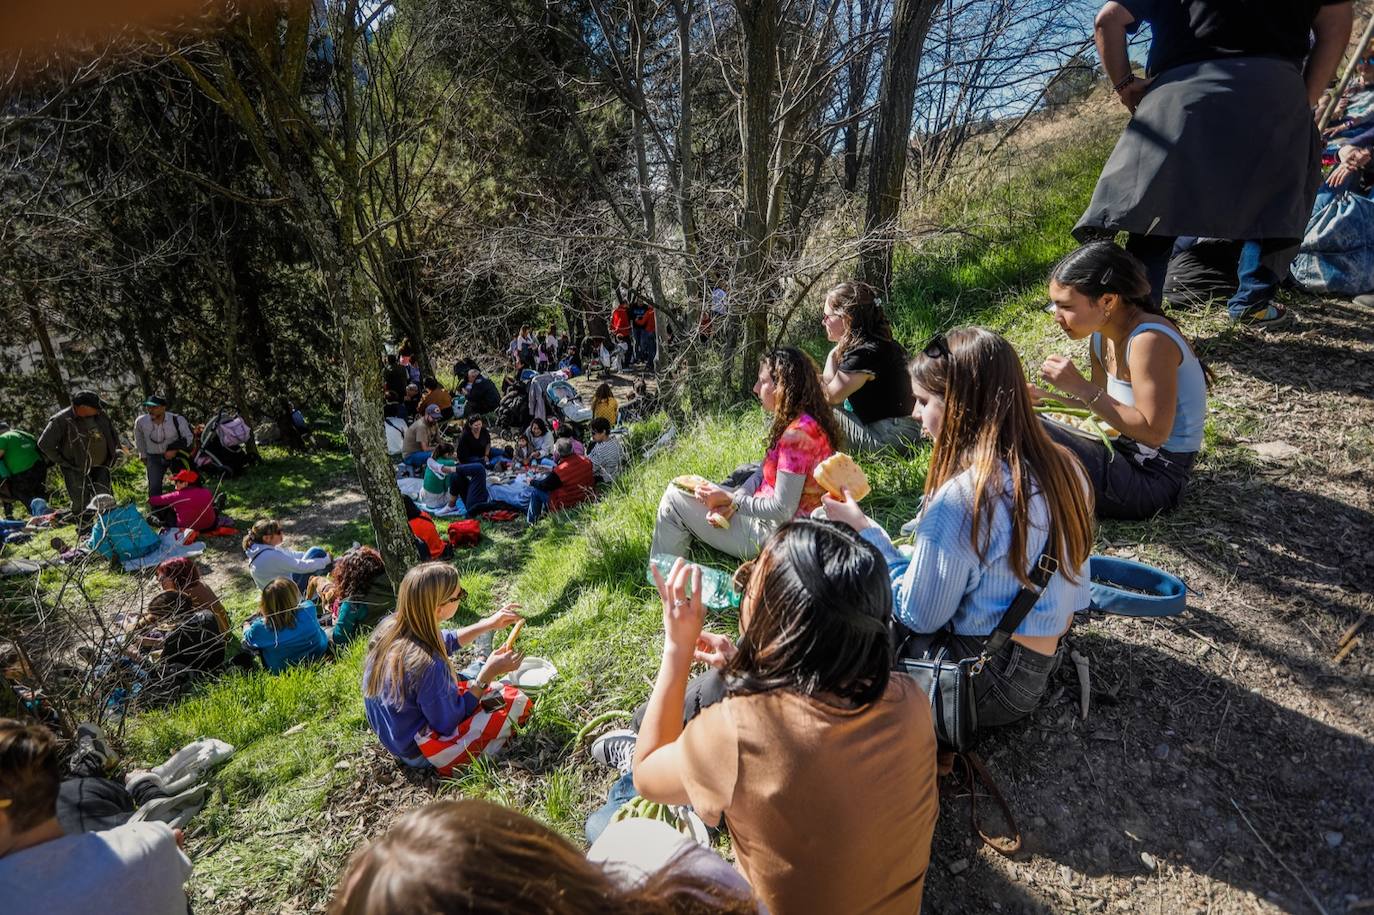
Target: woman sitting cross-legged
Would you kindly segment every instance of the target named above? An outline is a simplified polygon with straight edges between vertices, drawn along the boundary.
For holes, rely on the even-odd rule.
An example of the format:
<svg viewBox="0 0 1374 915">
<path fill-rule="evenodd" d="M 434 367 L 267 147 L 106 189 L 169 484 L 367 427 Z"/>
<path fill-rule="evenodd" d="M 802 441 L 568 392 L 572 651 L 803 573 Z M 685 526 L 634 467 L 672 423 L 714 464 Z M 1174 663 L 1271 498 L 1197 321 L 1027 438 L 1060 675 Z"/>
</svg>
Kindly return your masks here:
<svg viewBox="0 0 1374 915">
<path fill-rule="evenodd" d="M 754 392 L 766 412 L 773 414 L 763 465 L 740 488 L 732 489 L 703 482 L 693 495 L 670 484 L 660 500 L 650 553 L 686 556 L 693 538 L 737 558 L 753 557 L 770 534 L 788 520 L 806 515 L 819 506 L 822 489 L 811 474 L 816 465 L 831 455 L 841 443 L 834 416 L 823 395 L 815 365 L 805 353 L 793 347 L 780 347 L 767 352 L 761 360 Z"/>
<path fill-rule="evenodd" d="M 828 339 L 835 344 L 828 356 L 821 376 L 824 391 L 852 453 L 871 452 L 888 446 L 906 453 L 921 439 L 920 425 L 913 417 L 914 400 L 906 367 L 906 351 L 892 336 L 891 328 L 872 287 L 861 282 L 844 282 L 829 290 L 823 306 L 823 324 Z"/>
<path fill-rule="evenodd" d="M 265 667 L 272 673 L 279 673 L 295 664 L 323 657 L 328 649 L 328 637 L 318 620 L 316 603 L 303 599 L 295 581 L 289 578 L 276 578 L 264 587 L 260 596 L 259 613 L 247 620 L 243 633 L 243 644 L 259 653 Z"/>
<path fill-rule="evenodd" d="M 457 462 L 461 465 L 479 463 L 490 469 L 495 469 L 501 465 L 510 463 L 511 455 L 508 450 L 492 446 L 492 437 L 483 414 L 471 414 L 465 418 L 462 432 L 457 443 Z"/>
<path fill-rule="evenodd" d="M 484 633 L 512 625 L 520 618 L 513 603 L 474 624 L 455 630 L 441 630 L 440 623 L 452 618 L 465 594 L 456 569 L 446 563 L 426 562 L 411 568 L 400 583 L 396 611 L 378 626 L 369 642 L 362 682 L 366 719 L 384 747 L 411 767 L 433 766 L 443 777 L 479 755 L 493 756 L 505 745 L 513 725 L 524 721 L 532 710 L 527 696 L 511 685 L 496 682 L 497 678 L 518 668 L 524 657 L 514 650 L 498 649 L 485 659 L 474 679 L 456 673 L 449 656 Z"/>
<path fill-rule="evenodd" d="M 314 546 L 302 553 L 283 548 L 284 535 L 282 526 L 277 520 L 262 519 L 254 523 L 241 542 L 252 578 L 259 588 L 265 588 L 268 583 L 280 577 L 290 577 L 301 591 L 306 588 L 311 574 L 327 570 L 333 561 L 324 547 Z"/>
<path fill-rule="evenodd" d="M 551 828 L 517 811 L 482 799 L 438 800 L 404 815 L 384 834 L 353 854 L 329 910 L 332 915 L 410 915 L 419 911 L 456 913 L 549 912 L 571 915 L 748 915 L 758 911 L 743 880 L 725 861 L 660 821 L 635 820 L 614 824 L 622 839 L 607 853 L 594 847 L 585 855 Z"/>
<path fill-rule="evenodd" d="M 1098 516 L 1126 520 L 1142 520 L 1179 506 L 1202 443 L 1207 411 L 1208 370 L 1177 326 L 1154 301 L 1144 267 L 1133 255 L 1106 241 L 1088 244 L 1068 255 L 1055 267 L 1048 284 L 1056 321 L 1069 339 L 1091 338 L 1091 377 L 1086 380 L 1066 355 L 1052 355 L 1043 363 L 1042 378 L 1070 396 L 1058 398 L 1073 407 L 1085 407 L 1122 434 L 1111 447 L 1098 440 L 1087 440 L 1059 426 L 1051 426 L 1052 437 L 1075 452 L 1083 464 L 1095 491 Z M 1047 392 L 1032 387 L 1032 396 L 1045 397 Z"/>
<path fill-rule="evenodd" d="M 1059 564 L 1031 611 L 973 681 L 979 726 L 1010 723 L 1031 713 L 1062 658 L 1061 639 L 1076 611 L 1087 607 L 1090 599 L 1087 562 L 1093 540 L 1091 497 L 1082 470 L 1070 451 L 1052 441 L 1033 411 L 1018 355 L 1007 340 L 983 328 L 963 328 L 935 338 L 912 363 L 912 377 L 926 432 L 936 440 L 910 557 L 895 549 L 887 534 L 852 501 L 824 497 L 825 515 L 852 527 L 886 556 L 897 620 L 912 636 L 905 651 L 911 656 L 943 648 L 953 661 L 978 656 L 1045 552 Z"/>
<path fill-rule="evenodd" d="M 770 913 L 859 912 L 909 913 L 919 911 L 938 806 L 935 736 L 928 701 L 913 679 L 892 671 L 891 589 L 881 553 L 843 525 L 801 518 L 781 527 L 746 568 L 738 643 L 702 633 L 701 569 L 679 559 L 665 581 L 654 569 L 663 605 L 665 640 L 659 671 L 634 746 L 633 785 L 647 801 L 690 806 L 708 825 L 725 820 L 740 870 Z M 694 657 L 718 666 L 724 695 L 683 725 L 689 676 Z"/>
</svg>

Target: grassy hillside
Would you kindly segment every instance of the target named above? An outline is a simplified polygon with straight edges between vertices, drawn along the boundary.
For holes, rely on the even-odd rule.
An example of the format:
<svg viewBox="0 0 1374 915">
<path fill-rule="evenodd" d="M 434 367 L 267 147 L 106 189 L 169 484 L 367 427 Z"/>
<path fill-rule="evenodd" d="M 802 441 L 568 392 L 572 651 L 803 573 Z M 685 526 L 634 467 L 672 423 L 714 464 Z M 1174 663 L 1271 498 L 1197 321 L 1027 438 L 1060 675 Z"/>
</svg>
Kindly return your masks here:
<svg viewBox="0 0 1374 915">
<path fill-rule="evenodd" d="M 133 757 L 152 762 L 199 736 L 217 736 L 235 744 L 239 751 L 217 776 L 215 798 L 190 831 L 198 910 L 282 909 L 320 904 L 349 850 L 390 815 L 437 792 L 488 795 L 530 811 L 574 838 L 612 779 L 570 744 L 582 724 L 607 710 L 629 710 L 648 695 L 661 627 L 655 594 L 643 578 L 656 505 L 671 476 L 690 471 L 717 479 L 760 453 L 764 418 L 757 410 L 707 418 L 681 433 L 675 448 L 635 467 L 598 504 L 527 531 L 522 524 L 486 525 L 482 544 L 455 560 L 470 596 L 453 624 L 467 623 L 508 599 L 520 601 L 530 617 L 521 648 L 554 661 L 562 675 L 537 701 L 533 718 L 504 760 L 476 767 L 437 787 L 381 758 L 364 722 L 359 694 L 361 643 L 331 664 L 300 668 L 282 676 L 228 674 L 168 708 L 141 714 L 127 736 Z M 933 330 L 956 323 L 983 322 L 1030 341 L 1048 335 L 1040 305 L 1045 271 L 1071 244 L 1067 233 L 1085 203 L 1107 143 L 1073 142 L 1042 157 L 1009 157 L 992 185 L 954 189 L 921 219 L 934 218 L 950 230 L 900 254 L 891 310 L 899 337 L 917 347 Z M 264 516 L 299 519 L 299 535 L 338 549 L 367 534 L 359 515 L 312 524 L 322 495 L 347 487 L 347 460 L 335 441 L 335 454 L 296 458 L 269 448 L 268 461 L 228 487 L 231 513 L 245 521 Z M 893 527 L 911 516 L 922 485 L 926 454 L 910 459 L 866 462 L 876 489 L 870 508 Z M 236 621 L 251 613 L 252 590 L 240 572 L 222 584 Z M 207 558 L 217 567 L 242 564 L 232 544 L 216 544 Z M 724 557 L 702 555 L 702 559 L 727 567 Z"/>
</svg>

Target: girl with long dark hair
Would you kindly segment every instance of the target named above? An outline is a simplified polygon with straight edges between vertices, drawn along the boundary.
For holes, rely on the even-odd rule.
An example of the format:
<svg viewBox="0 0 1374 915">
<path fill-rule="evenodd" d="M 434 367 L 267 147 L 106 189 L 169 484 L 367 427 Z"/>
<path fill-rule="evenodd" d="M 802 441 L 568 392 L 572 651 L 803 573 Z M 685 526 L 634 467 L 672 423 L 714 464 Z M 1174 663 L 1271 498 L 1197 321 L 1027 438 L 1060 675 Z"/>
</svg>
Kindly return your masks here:
<svg viewBox="0 0 1374 915">
<path fill-rule="evenodd" d="M 849 525 L 884 554 L 891 579 L 896 619 L 911 636 L 909 654 L 944 648 L 953 660 L 976 657 L 1021 589 L 1031 584 L 1030 574 L 1043 552 L 1058 562 L 1058 568 L 1006 646 L 993 655 L 973 682 L 980 726 L 1010 723 L 1031 713 L 1062 656 L 1061 638 L 1076 612 L 1090 603 L 1087 563 L 1093 540 L 1092 506 L 1087 484 L 1073 454 L 1053 441 L 1035 415 L 1018 354 L 1007 340 L 983 328 L 961 328 L 936 337 L 912 363 L 912 381 L 934 447 L 910 556 L 896 549 L 886 533 L 851 500 L 823 499 L 827 517 Z"/>
<path fill-rule="evenodd" d="M 891 597 L 886 563 L 876 549 L 843 525 L 803 518 L 784 524 L 737 576 L 744 587 L 738 643 L 702 632 L 701 569 L 679 560 L 665 579 L 654 570 L 663 606 L 665 641 L 660 669 L 634 745 L 633 783 L 644 799 L 665 804 L 689 804 L 706 823 L 726 821 L 739 867 L 762 902 L 774 913 L 847 912 L 919 912 L 937 809 L 936 749 L 929 703 L 915 681 L 892 670 Z M 719 667 L 725 695 L 684 724 L 688 678 L 695 658 Z"/>
<path fill-rule="evenodd" d="M 1179 329 L 1150 297 L 1150 285 L 1140 261 L 1111 242 L 1094 242 L 1068 254 L 1053 270 L 1048 285 L 1057 323 L 1071 340 L 1090 338 L 1091 374 L 1085 379 L 1067 356 L 1051 355 L 1040 370 L 1045 381 L 1068 396 L 1053 395 L 1072 406 L 1086 407 L 1122 434 L 1112 447 L 1051 425 L 1052 436 L 1078 454 L 1093 485 L 1099 517 L 1138 520 L 1178 506 L 1202 444 L 1207 408 L 1208 371 Z M 1037 398 L 1046 393 L 1034 388 Z"/>
<path fill-rule="evenodd" d="M 807 514 L 819 506 L 822 489 L 811 474 L 816 465 L 831 455 L 844 441 L 822 392 L 814 362 L 796 347 L 780 347 L 767 352 L 761 360 L 754 392 L 766 412 L 772 414 L 762 467 L 737 489 L 703 483 L 690 494 L 670 484 L 659 503 L 651 553 L 684 556 L 694 538 L 737 558 L 748 558 L 757 553 L 763 541 L 785 521 Z"/>
</svg>

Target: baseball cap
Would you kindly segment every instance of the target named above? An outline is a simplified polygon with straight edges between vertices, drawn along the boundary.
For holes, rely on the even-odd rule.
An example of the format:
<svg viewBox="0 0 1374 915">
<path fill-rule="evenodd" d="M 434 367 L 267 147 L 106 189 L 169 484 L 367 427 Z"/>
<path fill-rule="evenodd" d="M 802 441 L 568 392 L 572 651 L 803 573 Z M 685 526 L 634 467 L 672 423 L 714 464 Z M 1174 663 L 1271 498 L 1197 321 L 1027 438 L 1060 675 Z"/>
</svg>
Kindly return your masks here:
<svg viewBox="0 0 1374 915">
<path fill-rule="evenodd" d="M 168 404 L 168 400 L 164 397 L 160 395 L 155 395 L 148 397 L 143 403 L 143 407 L 166 407 Z"/>
<path fill-rule="evenodd" d="M 442 417 L 442 410 L 437 404 L 431 404 L 426 407 L 425 416 L 435 418 L 437 419 Z"/>
<path fill-rule="evenodd" d="M 99 397 L 95 392 L 87 390 L 82 390 L 74 393 L 71 398 L 71 402 L 73 406 L 83 406 L 100 409 L 103 405 Z"/>
<path fill-rule="evenodd" d="M 194 483 L 199 481 L 199 475 L 194 471 L 187 469 L 183 469 L 172 475 L 171 479 L 178 482 Z"/>
</svg>

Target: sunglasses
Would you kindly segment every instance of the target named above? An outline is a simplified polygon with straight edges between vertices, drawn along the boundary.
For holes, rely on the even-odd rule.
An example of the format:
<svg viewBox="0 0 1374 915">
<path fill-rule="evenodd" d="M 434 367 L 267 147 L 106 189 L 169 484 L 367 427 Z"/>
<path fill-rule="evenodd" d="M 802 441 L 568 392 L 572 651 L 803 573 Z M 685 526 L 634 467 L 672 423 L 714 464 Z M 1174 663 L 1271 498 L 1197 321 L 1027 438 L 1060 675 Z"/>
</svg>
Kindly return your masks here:
<svg viewBox="0 0 1374 915">
<path fill-rule="evenodd" d="M 447 599 L 444 603 L 461 602 L 467 595 L 466 590 L 460 585 L 457 591 Z"/>
<path fill-rule="evenodd" d="M 950 356 L 950 350 L 944 333 L 936 333 L 925 346 L 922 351 L 927 358 L 933 359 L 937 359 Z"/>
</svg>

